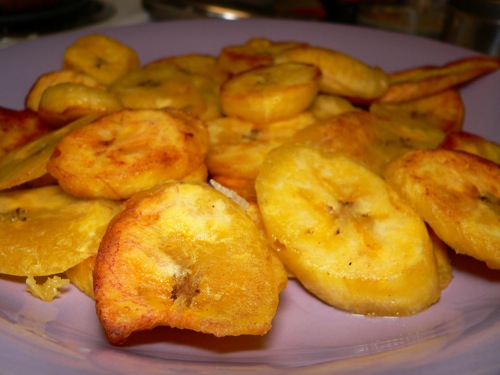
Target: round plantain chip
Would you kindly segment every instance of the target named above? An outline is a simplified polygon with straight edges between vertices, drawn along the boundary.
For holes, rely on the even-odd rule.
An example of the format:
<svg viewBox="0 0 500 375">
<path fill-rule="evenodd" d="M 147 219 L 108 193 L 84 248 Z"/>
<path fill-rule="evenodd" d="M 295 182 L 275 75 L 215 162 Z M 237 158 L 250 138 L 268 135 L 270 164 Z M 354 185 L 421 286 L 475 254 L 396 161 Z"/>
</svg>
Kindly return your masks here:
<svg viewBox="0 0 500 375">
<path fill-rule="evenodd" d="M 9 152 L 28 143 L 45 134 L 51 130 L 48 125 L 43 122 L 37 114 L 29 110 L 16 110 L 3 107 L 0 107 L 0 159 Z"/>
<path fill-rule="evenodd" d="M 47 88 L 43 93 L 40 100 L 38 111 L 41 120 L 55 128 L 63 126 L 80 118 L 90 115 L 101 115 L 117 111 L 123 107 L 117 97 L 108 91 L 78 83 L 68 82 L 54 85 Z"/>
<path fill-rule="evenodd" d="M 77 197 L 90 198 L 126 199 L 137 192 L 151 188 L 170 179 L 181 180 L 199 171 L 203 173 L 205 169 L 203 164 L 208 147 L 208 132 L 203 123 L 179 110 L 171 109 L 160 110 L 127 109 L 103 116 L 66 136 L 59 142 L 47 164 L 47 171 L 57 179 L 60 186 L 66 191 Z"/>
<path fill-rule="evenodd" d="M 94 271 L 94 292 L 97 313 L 110 341 L 115 344 L 123 344 L 132 332 L 163 326 L 193 330 L 218 336 L 263 335 L 271 328 L 271 322 L 277 310 L 279 292 L 284 287 L 282 273 L 275 272 L 277 265 L 253 221 L 238 204 L 222 193 L 205 184 L 171 182 L 137 194 L 128 201 L 125 208 L 110 224 L 100 246 Z"/>
<path fill-rule="evenodd" d="M 171 107 L 185 110 L 194 116 L 200 116 L 208 110 L 210 100 L 207 101 L 207 96 L 210 89 L 201 83 L 210 84 L 200 76 L 197 77 L 189 74 L 173 65 L 156 65 L 139 69 L 129 73 L 114 82 L 110 87 L 110 92 L 117 96 L 124 107 L 129 108 L 153 109 L 160 108 Z"/>
<path fill-rule="evenodd" d="M 392 316 L 410 315 L 425 309 L 438 300 L 440 295 L 439 278 L 435 256 L 426 226 L 422 220 L 382 178 L 342 154 L 325 154 L 314 148 L 300 144 L 288 143 L 270 152 L 256 181 L 257 198 L 263 221 L 271 242 L 284 266 L 311 292 L 326 303 L 349 312 L 367 315 Z"/>
<path fill-rule="evenodd" d="M 500 144 L 488 139 L 486 139 L 478 135 L 463 131 L 455 131 L 447 134 L 446 137 L 439 146 L 438 148 L 462 151 L 470 153 L 492 161 L 500 165 Z"/>
<path fill-rule="evenodd" d="M 211 175 L 220 175 L 229 176 L 241 179 L 252 180 L 256 178 L 261 165 L 269 151 L 284 143 L 279 141 L 249 141 L 251 142 L 232 143 L 212 145 L 207 154 L 206 161 L 207 167 Z"/>
<path fill-rule="evenodd" d="M 464 105 L 460 93 L 456 90 L 451 89 L 419 99 L 400 103 L 382 103 L 376 102 L 371 104 L 369 110 L 374 113 L 391 115 L 394 114 L 405 115 L 412 119 L 420 121 L 436 127 L 446 133 L 461 130 L 464 117 Z"/>
<path fill-rule="evenodd" d="M 211 176 L 223 176 L 246 181 L 254 180 L 264 159 L 269 151 L 288 141 L 299 131 L 311 125 L 315 122 L 313 115 L 308 112 L 303 112 L 289 119 L 270 123 L 264 128 L 260 128 L 238 118 L 226 117 L 208 122 L 209 132 L 212 144 L 207 154 L 206 163 Z"/>
<path fill-rule="evenodd" d="M 500 269 L 500 165 L 475 155 L 460 151 L 437 149 L 435 150 L 418 150 L 406 154 L 389 165 L 385 173 L 386 180 L 401 194 L 442 240 L 458 253 L 465 254 L 485 262 L 487 266 L 493 269 Z"/>
<path fill-rule="evenodd" d="M 98 116 L 87 116 L 56 130 L 45 134 L 28 143 L 9 152 L 0 160 L 0 190 L 4 190 L 13 187 L 18 186 L 24 183 L 36 180 L 47 174 L 47 163 L 58 142 L 67 134 L 93 121 Z"/>
<path fill-rule="evenodd" d="M 318 92 L 320 76 L 319 68 L 311 65 L 299 63 L 284 63 L 275 65 L 253 69 L 234 76 L 222 85 L 220 95 L 220 100 L 223 113 L 227 116 L 240 118 L 260 125 L 291 118 L 306 110 L 312 103 Z"/>
<path fill-rule="evenodd" d="M 246 200 L 247 202 L 256 203 L 256 195 L 254 185 L 256 179 L 249 179 L 239 178 L 231 176 L 221 175 L 215 175 L 210 178 L 216 182 L 233 191 Z"/>
<path fill-rule="evenodd" d="M 428 227 L 429 233 L 432 243 L 437 262 L 439 279 L 440 288 L 445 289 L 449 285 L 453 278 L 453 270 L 451 260 L 448 251 L 449 247 L 438 237 L 430 227 Z"/>
<path fill-rule="evenodd" d="M 378 174 L 382 174 L 385 167 L 390 161 L 411 150 L 425 148 L 436 148 L 445 137 L 444 131 L 430 125 L 395 113 L 383 115 L 362 110 L 357 110 L 335 116 L 329 120 L 323 121 L 300 130 L 293 137 L 294 141 L 305 142 L 318 146 L 326 151 L 342 153 L 362 164 Z"/>
<path fill-rule="evenodd" d="M 109 85 L 122 76 L 130 72 L 140 68 L 141 63 L 137 52 L 118 40 L 102 34 L 91 34 L 79 38 L 72 43 L 65 51 L 63 58 L 63 65 L 64 69 L 80 72 L 89 75 L 99 82 L 105 85 Z"/>
<path fill-rule="evenodd" d="M 481 76 L 492 72 L 500 68 L 500 58 L 492 56 L 470 56 L 461 59 L 453 60 L 441 66 L 420 66 L 399 71 L 388 74 L 389 86 L 388 90 L 377 101 L 385 103 L 399 103 L 421 99 L 448 90 L 456 88 Z"/>
<path fill-rule="evenodd" d="M 295 47 L 308 45 L 306 43 L 291 41 L 274 41 L 261 37 L 254 37 L 245 42 L 244 44 L 227 46 L 222 49 L 217 59 L 217 64 L 220 69 L 227 72 L 228 74 L 233 75 L 256 68 L 273 65 L 275 56 L 282 52 Z"/>
<path fill-rule="evenodd" d="M 324 93 L 342 96 L 360 100 L 371 100 L 379 97 L 384 94 L 388 87 L 388 78 L 386 73 L 380 68 L 370 66 L 359 60 L 342 52 L 315 46 L 299 46 L 297 47 L 288 49 L 276 55 L 274 61 L 278 64 L 292 62 L 310 64 L 319 68 L 321 72 L 320 87 L 320 91 Z"/>
<path fill-rule="evenodd" d="M 74 266 L 65 271 L 65 277 L 78 289 L 90 298 L 94 298 L 93 281 L 93 272 L 97 255 L 97 252 Z"/>
<path fill-rule="evenodd" d="M 228 76 L 228 73 L 222 70 L 218 65 L 217 58 L 210 55 L 194 53 L 188 53 L 188 54 L 172 56 L 158 59 L 148 63 L 143 67 L 162 66 L 167 65 L 174 66 L 191 75 L 200 75 L 208 78 L 211 80 L 220 84 L 227 80 Z"/>
<path fill-rule="evenodd" d="M 318 94 L 311 105 L 309 110 L 315 118 L 319 121 L 323 121 L 328 120 L 332 118 L 337 115 L 348 112 L 360 110 L 360 109 L 354 106 L 351 102 L 346 99 L 336 95 L 326 94 Z"/>
<path fill-rule="evenodd" d="M 0 193 L 0 236 L 2 243 L 0 250 L 0 273 L 17 276 L 38 276 L 51 275 L 66 271 L 91 255 L 97 252 L 99 244 L 109 222 L 114 215 L 120 211 L 122 204 L 113 201 L 103 200 L 83 200 L 77 199 L 65 193 L 58 186 L 51 186 L 34 189 L 13 191 Z"/>
<path fill-rule="evenodd" d="M 38 111 L 41 98 L 44 92 L 50 87 L 63 83 L 77 83 L 85 85 L 85 86 L 105 90 L 105 86 L 99 83 L 99 82 L 89 75 L 71 70 L 66 70 L 62 70 L 54 71 L 42 74 L 34 83 L 27 95 L 25 99 L 25 108 L 34 112 Z"/>
</svg>

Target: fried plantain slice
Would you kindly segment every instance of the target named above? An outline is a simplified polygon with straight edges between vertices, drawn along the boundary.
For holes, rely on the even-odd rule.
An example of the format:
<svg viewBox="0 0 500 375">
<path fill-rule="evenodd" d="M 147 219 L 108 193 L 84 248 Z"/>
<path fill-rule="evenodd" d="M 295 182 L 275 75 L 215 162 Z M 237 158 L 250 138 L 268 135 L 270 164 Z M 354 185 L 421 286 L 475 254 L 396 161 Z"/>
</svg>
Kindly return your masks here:
<svg viewBox="0 0 500 375">
<path fill-rule="evenodd" d="M 230 143 L 237 143 L 254 140 L 256 139 L 258 131 L 258 126 L 252 122 L 233 117 L 224 116 L 205 122 L 209 133 L 209 140 L 211 145 Z"/>
<path fill-rule="evenodd" d="M 463 131 L 449 132 L 439 147 L 445 149 L 464 151 L 484 158 L 492 161 L 500 165 L 500 145 L 493 141 L 484 138 L 478 135 Z"/>
<path fill-rule="evenodd" d="M 78 197 L 91 198 L 125 199 L 137 192 L 151 188 L 170 179 L 180 180 L 201 169 L 208 147 L 208 133 L 203 123 L 180 110 L 168 108 L 162 110 L 126 109 L 101 117 L 95 121 L 67 135 L 58 143 L 47 164 L 47 171 L 58 180 L 59 185 L 66 191 Z"/>
<path fill-rule="evenodd" d="M 132 332 L 161 326 L 188 329 L 218 336 L 263 335 L 270 329 L 278 305 L 279 293 L 282 288 L 282 276 L 275 273 L 276 265 L 257 228 L 252 220 L 239 205 L 223 194 L 205 184 L 171 182 L 138 194 L 127 201 L 124 211 L 115 218 L 108 228 L 100 247 L 94 272 L 94 289 L 97 313 L 109 340 L 114 344 L 123 344 Z"/>
<path fill-rule="evenodd" d="M 258 204 L 256 200 L 248 202 L 246 209 L 247 214 L 248 214 L 259 230 L 264 241 L 267 244 L 274 261 L 276 275 L 278 275 L 278 280 L 281 279 L 281 283 L 280 290 L 285 290 L 288 280 L 288 278 L 292 276 L 285 268 L 271 244 L 269 244 L 269 240 L 262 218 Z"/>
<path fill-rule="evenodd" d="M 101 34 L 91 34 L 79 38 L 70 45 L 65 51 L 63 58 L 63 68 L 86 74 L 92 77 L 102 84 L 108 86 L 122 76 L 141 67 L 139 56 L 136 51 L 114 38 Z"/>
<path fill-rule="evenodd" d="M 385 103 L 399 103 L 411 100 L 417 100 L 461 85 L 483 75 L 494 71 L 500 67 L 500 58 L 488 56 L 472 56 L 449 62 L 441 66 L 428 66 L 412 68 L 396 72 L 389 74 L 389 87 L 385 94 L 376 101 Z"/>
<path fill-rule="evenodd" d="M 257 199 L 254 185 L 255 183 L 255 179 L 247 179 L 226 175 L 212 175 L 211 179 L 231 190 L 236 192 L 240 196 L 250 203 L 256 203 Z"/>
<path fill-rule="evenodd" d="M 293 41 L 273 41 L 269 39 L 261 37 L 256 37 L 250 39 L 242 45 L 233 45 L 224 47 L 220 52 L 217 61 L 218 68 L 225 71 L 230 75 L 234 75 L 256 68 L 274 65 L 274 56 L 286 50 L 294 47 L 308 45 L 305 43 L 301 43 Z"/>
<path fill-rule="evenodd" d="M 323 121 L 328 120 L 337 115 L 347 112 L 358 110 L 350 101 L 346 99 L 336 95 L 326 94 L 318 94 L 311 105 L 309 110 L 315 117 L 319 121 Z"/>
<path fill-rule="evenodd" d="M 65 277 L 76 287 L 86 295 L 91 298 L 94 299 L 93 280 L 93 273 L 97 256 L 97 252 L 91 255 L 77 264 L 65 271 Z"/>
<path fill-rule="evenodd" d="M 310 112 L 303 112 L 289 119 L 270 123 L 264 127 L 232 117 L 224 117 L 207 123 L 211 140 L 211 146 L 208 152 L 206 160 L 207 167 L 211 175 L 219 177 L 225 176 L 235 182 L 243 181 L 246 192 L 250 192 L 246 190 L 247 182 L 253 184 L 251 181 L 255 179 L 262 163 L 269 151 L 290 140 L 298 131 L 315 123 L 315 119 Z M 236 187 L 241 186 L 237 183 Z"/>
<path fill-rule="evenodd" d="M 265 127 L 258 127 L 255 135 L 255 139 L 261 141 L 282 141 L 282 142 L 290 140 L 297 132 L 312 125 L 318 121 L 310 111 L 305 111 L 285 120 L 277 121 L 266 124 Z M 251 139 L 249 136 L 245 139 Z"/>
<path fill-rule="evenodd" d="M 210 141 L 210 145 L 225 144 L 234 144 L 255 141 L 284 141 L 288 140 L 300 130 L 305 128 L 315 123 L 316 119 L 310 112 L 306 111 L 299 114 L 288 119 L 265 124 L 258 124 L 235 117 L 222 117 L 206 122 L 209 133 Z"/>
<path fill-rule="evenodd" d="M 420 218 L 383 179 L 343 155 L 324 154 L 316 149 L 299 144 L 289 143 L 274 150 L 269 154 L 256 181 L 257 198 L 264 224 L 271 241 L 284 265 L 309 291 L 328 304 L 350 312 L 368 315 L 393 316 L 414 314 L 428 307 L 439 299 L 440 291 L 436 261 L 426 226 Z"/>
<path fill-rule="evenodd" d="M 51 130 L 47 124 L 43 123 L 38 115 L 28 110 L 16 110 L 0 107 L 0 159 L 10 151 L 15 149 L 47 133 Z"/>
<path fill-rule="evenodd" d="M 200 116 L 206 111 L 208 105 L 206 100 L 198 86 L 194 77 L 183 71 L 173 65 L 159 65 L 157 66 L 146 67 L 132 72 L 119 79 L 111 85 L 110 91 L 115 94 L 126 108 L 145 109 L 155 109 L 169 107 L 185 110 L 194 116 Z"/>
<path fill-rule="evenodd" d="M 166 57 L 155 60 L 145 65 L 145 67 L 172 65 L 178 68 L 182 71 L 191 75 L 201 75 L 221 84 L 228 79 L 228 73 L 219 67 L 216 57 L 210 55 L 194 53 L 179 55 Z"/>
<path fill-rule="evenodd" d="M 201 163 L 197 169 L 191 172 L 180 179 L 180 181 L 193 182 L 207 182 L 208 176 L 208 171 L 207 167 L 205 163 Z"/>
<path fill-rule="evenodd" d="M 385 173 L 386 180 L 402 195 L 443 241 L 458 253 L 468 255 L 486 263 L 491 269 L 500 269 L 500 165 L 480 157 L 465 152 L 442 149 L 434 150 L 417 150 L 406 154 L 389 165 Z"/>
<path fill-rule="evenodd" d="M 218 144 L 212 145 L 209 150 L 206 157 L 206 163 L 209 173 L 214 176 L 221 175 L 234 177 L 240 179 L 253 180 L 257 177 L 260 168 L 266 156 L 270 151 L 283 143 L 279 141 L 247 141 L 249 142 Z"/>
<path fill-rule="evenodd" d="M 293 140 L 308 143 L 322 149 L 327 152 L 335 152 L 345 154 L 381 176 L 385 167 L 391 160 L 413 149 L 428 148 L 436 148 L 446 136 L 442 130 L 422 122 L 413 120 L 407 116 L 402 116 L 395 113 L 381 115 L 362 110 L 344 113 L 336 116 L 329 120 L 312 125 L 297 132 Z"/>
<path fill-rule="evenodd" d="M 123 106 L 116 96 L 108 91 L 78 83 L 68 82 L 51 86 L 46 89 L 41 97 L 38 109 L 38 113 L 41 119 L 46 123 L 55 128 L 63 126 L 82 117 L 90 115 L 101 115 L 119 111 Z"/>
<path fill-rule="evenodd" d="M 439 283 L 441 290 L 445 289 L 449 285 L 453 278 L 453 269 L 448 251 L 449 248 L 444 241 L 441 240 L 430 227 L 428 227 L 429 235 L 431 239 L 438 267 Z"/>
<path fill-rule="evenodd" d="M 15 149 L 6 154 L 0 161 L 0 190 L 3 190 L 37 180 L 47 175 L 47 169 L 46 167 L 51 155 L 57 144 L 65 135 L 87 124 L 96 119 L 96 116 L 88 116 L 58 129 L 47 133 L 22 146 Z"/>
<path fill-rule="evenodd" d="M 286 119 L 293 117 L 304 111 L 310 106 L 318 91 L 320 74 L 319 70 L 315 66 L 299 63 L 284 63 L 255 69 L 247 71 L 233 77 L 224 83 L 221 88 L 220 99 L 223 113 L 227 116 L 236 117 L 259 124 L 263 124 Z"/>
<path fill-rule="evenodd" d="M 420 99 L 398 103 L 374 103 L 370 105 L 370 112 L 389 115 L 393 113 L 405 115 L 412 119 L 427 123 L 436 127 L 447 133 L 460 130 L 462 128 L 464 116 L 464 105 L 460 94 L 457 90 L 451 89 Z"/>
<path fill-rule="evenodd" d="M 91 298 L 94 298 L 93 281 L 93 272 L 95 265 L 97 254 L 93 254 L 88 258 L 66 271 L 65 275 L 73 285 L 75 285 L 78 289 Z M 222 188 L 232 192 L 233 194 L 224 193 L 228 196 L 239 203 L 243 207 L 253 220 L 261 231 L 263 230 L 258 219 L 258 209 L 255 204 L 249 205 L 245 200 L 245 205 L 241 204 L 241 196 L 237 200 L 234 194 L 238 194 L 223 186 Z M 278 264 L 275 264 L 275 269 L 278 276 L 282 273 L 282 289 L 286 288 L 287 276 L 279 260 L 273 252 L 274 260 Z M 197 179 L 187 180 L 190 182 L 206 182 L 206 176 L 202 179 L 195 180 Z M 211 179 L 210 184 L 213 185 L 218 184 Z"/>
<path fill-rule="evenodd" d="M 63 272 L 79 263 L 91 255 L 97 253 L 99 244 L 109 222 L 114 215 L 122 209 L 122 203 L 106 200 L 85 200 L 77 199 L 65 193 L 57 186 L 49 186 L 40 188 L 5 192 L 0 193 L 0 236 L 2 243 L 0 250 L 0 273 L 17 276 L 38 276 L 51 275 Z"/>
<path fill-rule="evenodd" d="M 275 63 L 294 62 L 310 64 L 318 67 L 321 72 L 320 91 L 324 93 L 357 99 L 372 100 L 379 97 L 384 94 L 388 87 L 388 79 L 386 73 L 380 68 L 370 66 L 363 62 L 351 56 L 335 50 L 313 46 L 299 46 L 299 47 L 288 49 L 275 56 Z"/>
<path fill-rule="evenodd" d="M 85 85 L 89 87 L 98 88 L 103 90 L 107 88 L 92 77 L 86 74 L 70 70 L 60 70 L 41 74 L 30 89 L 25 99 L 25 107 L 34 112 L 38 111 L 40 101 L 43 94 L 46 89 L 52 86 L 63 83 L 77 83 Z"/>
<path fill-rule="evenodd" d="M 205 121 L 217 118 L 222 115 L 220 105 L 219 95 L 220 91 L 220 87 L 228 78 L 227 72 L 222 71 L 217 64 L 217 60 L 214 56 L 192 53 L 190 54 L 166 57 L 159 59 L 145 65 L 145 68 L 167 66 L 172 66 L 189 75 L 206 103 L 207 108 L 199 114 L 199 118 Z"/>
</svg>

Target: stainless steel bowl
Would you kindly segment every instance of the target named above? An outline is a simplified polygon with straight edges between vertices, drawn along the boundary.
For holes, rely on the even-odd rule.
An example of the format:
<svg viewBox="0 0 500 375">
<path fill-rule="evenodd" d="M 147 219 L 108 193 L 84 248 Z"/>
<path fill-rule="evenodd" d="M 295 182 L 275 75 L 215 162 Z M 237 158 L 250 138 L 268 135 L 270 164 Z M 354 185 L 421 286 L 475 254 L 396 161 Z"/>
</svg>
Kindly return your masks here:
<svg viewBox="0 0 500 375">
<path fill-rule="evenodd" d="M 448 11 L 442 39 L 447 42 L 475 50 L 493 56 L 500 56 L 500 0 L 450 0 L 448 6 Z"/>
<path fill-rule="evenodd" d="M 142 0 L 143 7 L 150 12 L 155 19 L 180 19 L 203 18 L 217 18 L 230 20 L 254 17 L 269 17 L 274 16 L 272 5 L 272 1 L 260 0 L 262 1 L 238 1 L 216 0 Z"/>
</svg>

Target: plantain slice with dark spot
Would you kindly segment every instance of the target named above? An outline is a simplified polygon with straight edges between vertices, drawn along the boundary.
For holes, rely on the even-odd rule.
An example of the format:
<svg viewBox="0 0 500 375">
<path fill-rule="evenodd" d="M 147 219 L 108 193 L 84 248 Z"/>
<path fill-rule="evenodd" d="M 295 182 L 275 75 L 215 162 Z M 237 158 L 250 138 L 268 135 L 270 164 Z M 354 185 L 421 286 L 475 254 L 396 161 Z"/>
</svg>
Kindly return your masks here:
<svg viewBox="0 0 500 375">
<path fill-rule="evenodd" d="M 387 180 L 409 203 L 429 225 L 440 238 L 458 253 L 469 255 L 484 262 L 492 269 L 500 269 L 500 165 L 475 155 L 460 151 L 441 149 L 434 150 L 419 150 L 408 153 L 390 164 L 385 174 Z"/>
<path fill-rule="evenodd" d="M 259 230 L 245 210 L 229 197 L 206 184 L 171 182 L 133 196 L 126 204 L 125 208 L 110 224 L 99 249 L 94 271 L 94 291 L 97 313 L 109 340 L 115 344 L 122 344 L 134 332 L 161 326 L 192 330 L 217 336 L 264 335 L 271 327 L 271 323 L 277 309 L 279 292 L 286 286 L 286 273 L 277 271 L 277 266 L 281 266 L 272 255 Z"/>
</svg>

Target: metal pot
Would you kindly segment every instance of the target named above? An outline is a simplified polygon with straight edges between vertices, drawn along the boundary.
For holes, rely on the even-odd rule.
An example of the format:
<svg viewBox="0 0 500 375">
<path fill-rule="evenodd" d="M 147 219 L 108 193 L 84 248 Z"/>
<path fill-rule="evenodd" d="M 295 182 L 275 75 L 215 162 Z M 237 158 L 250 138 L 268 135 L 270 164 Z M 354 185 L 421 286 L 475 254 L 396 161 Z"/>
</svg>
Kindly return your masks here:
<svg viewBox="0 0 500 375">
<path fill-rule="evenodd" d="M 447 18 L 446 19 L 442 39 L 447 42 L 475 50 L 490 55 L 500 57 L 500 0 L 450 0 L 448 6 Z"/>
<path fill-rule="evenodd" d="M 272 1 L 265 0 L 245 1 L 210 0 L 142 0 L 143 7 L 150 12 L 155 19 L 179 19 L 202 18 L 217 18 L 230 20 L 254 17 L 268 17 L 273 15 Z"/>
</svg>

